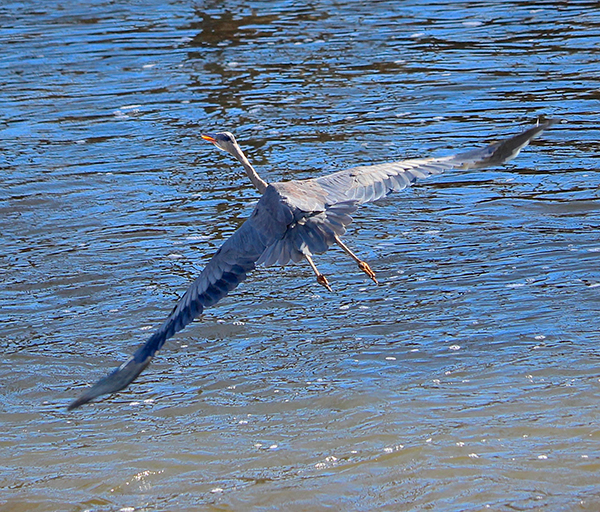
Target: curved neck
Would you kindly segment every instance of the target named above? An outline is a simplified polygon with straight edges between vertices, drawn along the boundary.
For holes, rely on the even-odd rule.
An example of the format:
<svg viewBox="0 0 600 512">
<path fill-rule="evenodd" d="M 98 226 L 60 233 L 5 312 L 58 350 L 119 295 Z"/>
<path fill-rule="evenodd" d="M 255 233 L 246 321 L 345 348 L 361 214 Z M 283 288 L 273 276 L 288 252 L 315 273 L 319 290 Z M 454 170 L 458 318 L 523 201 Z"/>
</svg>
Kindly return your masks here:
<svg viewBox="0 0 600 512">
<path fill-rule="evenodd" d="M 265 192 L 266 188 L 268 187 L 268 183 L 263 180 L 260 177 L 241 150 L 239 151 L 238 159 L 245 169 L 248 176 L 253 184 L 261 194 Z"/>
</svg>

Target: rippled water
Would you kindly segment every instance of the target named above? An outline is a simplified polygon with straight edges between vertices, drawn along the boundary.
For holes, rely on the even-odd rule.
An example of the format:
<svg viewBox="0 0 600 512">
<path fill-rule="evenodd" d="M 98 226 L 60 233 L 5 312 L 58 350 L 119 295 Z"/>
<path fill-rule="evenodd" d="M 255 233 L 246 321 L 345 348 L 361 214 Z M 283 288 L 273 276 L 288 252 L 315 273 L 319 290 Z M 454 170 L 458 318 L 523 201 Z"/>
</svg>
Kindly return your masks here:
<svg viewBox="0 0 600 512">
<path fill-rule="evenodd" d="M 327 510 L 597 510 L 600 506 L 599 320 L 600 278 L 599 108 L 600 14 L 598 2 L 570 1 L 243 2 L 57 2 L 0 4 L 0 280 L 0 430 L 0 511 Z M 464 150 L 529 126 L 539 115 L 565 118 L 505 168 L 448 173 L 360 210 L 345 240 L 374 267 L 382 284 L 373 286 L 339 250 L 316 258 L 336 292 L 330 295 L 316 285 L 307 265 L 257 270 L 246 283 L 166 345 L 160 356 L 129 390 L 69 414 L 65 406 L 88 384 L 122 361 L 159 324 L 213 252 L 250 211 L 258 196 L 234 161 L 199 138 L 201 131 L 232 130 L 266 180 L 304 178 L 357 165 Z"/>
</svg>

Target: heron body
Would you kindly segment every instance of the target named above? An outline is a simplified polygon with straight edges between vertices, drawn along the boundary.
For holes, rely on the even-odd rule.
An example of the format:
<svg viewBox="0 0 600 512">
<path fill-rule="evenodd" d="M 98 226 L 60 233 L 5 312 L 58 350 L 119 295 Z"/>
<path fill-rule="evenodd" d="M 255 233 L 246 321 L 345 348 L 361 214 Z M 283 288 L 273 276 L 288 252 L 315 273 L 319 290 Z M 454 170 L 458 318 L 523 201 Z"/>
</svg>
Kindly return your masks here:
<svg viewBox="0 0 600 512">
<path fill-rule="evenodd" d="M 107 376 L 100 380 L 69 405 L 71 410 L 100 396 L 118 391 L 129 385 L 144 369 L 167 340 L 199 316 L 205 308 L 215 304 L 241 283 L 257 264 L 279 265 L 306 260 L 316 275 L 318 283 L 331 290 L 328 279 L 318 271 L 312 256 L 326 251 L 333 244 L 339 245 L 373 281 L 377 282 L 371 268 L 348 248 L 341 239 L 352 220 L 351 215 L 364 203 L 380 199 L 393 192 L 402 190 L 416 181 L 452 169 L 482 168 L 502 164 L 517 156 L 519 152 L 544 130 L 554 124 L 554 120 L 547 120 L 515 136 L 482 148 L 445 157 L 408 160 L 369 166 L 357 167 L 317 178 L 268 184 L 262 179 L 251 165 L 231 133 L 225 132 L 201 137 L 235 157 L 243 166 L 250 180 L 262 195 L 250 216 L 232 236 L 226 240 L 154 334 L 136 350 L 132 357 Z"/>
</svg>

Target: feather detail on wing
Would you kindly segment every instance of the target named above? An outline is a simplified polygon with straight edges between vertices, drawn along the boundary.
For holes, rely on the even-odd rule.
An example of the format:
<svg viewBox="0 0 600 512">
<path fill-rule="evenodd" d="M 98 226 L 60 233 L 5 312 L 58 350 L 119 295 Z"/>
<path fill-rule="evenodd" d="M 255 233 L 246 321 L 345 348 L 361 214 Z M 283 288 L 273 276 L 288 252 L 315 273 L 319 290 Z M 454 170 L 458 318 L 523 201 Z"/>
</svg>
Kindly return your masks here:
<svg viewBox="0 0 600 512">
<path fill-rule="evenodd" d="M 340 236 L 344 234 L 347 226 L 352 222 L 351 214 L 355 212 L 358 207 L 357 201 L 347 201 L 324 207 L 323 211 L 305 212 L 303 216 L 289 226 L 283 237 L 268 247 L 259 259 L 257 263 L 269 266 L 274 264 L 285 265 L 291 260 L 295 262 L 301 261 L 305 255 L 324 253 L 335 241 L 335 235 Z"/>
<path fill-rule="evenodd" d="M 133 381 L 148 365 L 156 353 L 164 344 L 166 340 L 182 329 L 203 312 L 204 308 L 215 304 L 240 284 L 255 267 L 257 261 L 268 246 L 282 237 L 292 219 L 291 213 L 279 203 L 277 195 L 268 189 L 259 202 L 252 215 L 221 247 L 208 263 L 199 276 L 190 286 L 163 324 L 143 345 L 138 348 L 131 358 L 105 377 L 100 380 L 69 405 L 69 411 L 100 396 L 121 390 Z"/>
<path fill-rule="evenodd" d="M 413 184 L 416 180 L 439 174 L 449 169 L 462 169 L 479 168 L 498 165 L 515 158 L 524 147 L 544 130 L 554 124 L 557 120 L 546 120 L 520 134 L 489 146 L 445 157 L 408 160 L 370 166 L 360 166 L 321 177 L 314 180 L 325 191 L 328 204 L 347 201 L 355 201 L 359 204 L 376 200 L 384 197 L 390 193 L 399 191 Z"/>
</svg>

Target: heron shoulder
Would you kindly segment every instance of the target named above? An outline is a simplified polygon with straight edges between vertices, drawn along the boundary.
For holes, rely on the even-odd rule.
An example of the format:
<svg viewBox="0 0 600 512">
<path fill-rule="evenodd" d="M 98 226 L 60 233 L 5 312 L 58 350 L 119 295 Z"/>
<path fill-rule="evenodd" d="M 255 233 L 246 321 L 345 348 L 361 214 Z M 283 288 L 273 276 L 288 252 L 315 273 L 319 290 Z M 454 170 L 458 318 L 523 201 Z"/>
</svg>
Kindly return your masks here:
<svg viewBox="0 0 600 512">
<path fill-rule="evenodd" d="M 294 212 L 298 211 L 307 212 L 319 212 L 325 210 L 326 206 L 326 193 L 322 186 L 313 179 L 304 180 L 281 182 L 271 184 L 278 196 L 279 200 Z"/>
</svg>

